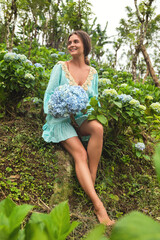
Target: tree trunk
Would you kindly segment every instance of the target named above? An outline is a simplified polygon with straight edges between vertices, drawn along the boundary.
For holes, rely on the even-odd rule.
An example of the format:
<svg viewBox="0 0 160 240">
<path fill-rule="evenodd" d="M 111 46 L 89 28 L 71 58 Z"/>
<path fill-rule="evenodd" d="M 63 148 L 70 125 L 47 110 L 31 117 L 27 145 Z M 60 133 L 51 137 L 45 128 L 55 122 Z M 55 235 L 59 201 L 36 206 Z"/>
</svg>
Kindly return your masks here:
<svg viewBox="0 0 160 240">
<path fill-rule="evenodd" d="M 14 37 L 15 29 L 17 18 L 17 9 L 16 0 L 13 2 L 13 10 L 14 12 L 13 13 L 14 17 L 12 29 L 11 37 L 10 46 L 10 50 L 12 50 L 13 46 Z"/>
<path fill-rule="evenodd" d="M 145 61 L 150 74 L 155 84 L 155 86 L 160 87 L 160 83 L 158 77 L 157 77 L 152 65 L 150 58 L 146 50 L 146 49 L 145 45 L 141 45 L 141 50 L 143 54 L 144 58 Z"/>
<path fill-rule="evenodd" d="M 147 67 L 147 71 L 143 79 L 143 82 L 142 83 L 144 84 L 146 80 L 147 76 L 149 76 L 149 71 Z"/>
<path fill-rule="evenodd" d="M 140 50 L 140 46 L 136 46 L 134 56 L 133 54 L 132 65 L 132 78 L 134 82 L 136 81 L 137 77 L 137 60 Z"/>
</svg>

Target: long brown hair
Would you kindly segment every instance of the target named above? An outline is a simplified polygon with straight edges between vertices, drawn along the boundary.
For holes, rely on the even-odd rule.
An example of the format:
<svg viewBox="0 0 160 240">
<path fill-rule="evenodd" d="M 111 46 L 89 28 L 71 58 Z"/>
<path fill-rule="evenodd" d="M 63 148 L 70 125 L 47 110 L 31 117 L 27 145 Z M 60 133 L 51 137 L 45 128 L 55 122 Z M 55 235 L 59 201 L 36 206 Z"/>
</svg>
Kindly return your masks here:
<svg viewBox="0 0 160 240">
<path fill-rule="evenodd" d="M 83 43 L 84 49 L 84 54 L 85 62 L 88 66 L 90 63 L 88 57 L 89 52 L 90 54 L 91 48 L 91 40 L 89 36 L 85 31 L 81 30 L 77 30 L 73 32 L 69 35 L 68 39 L 68 41 L 70 37 L 75 34 L 76 35 L 80 37 Z"/>
</svg>

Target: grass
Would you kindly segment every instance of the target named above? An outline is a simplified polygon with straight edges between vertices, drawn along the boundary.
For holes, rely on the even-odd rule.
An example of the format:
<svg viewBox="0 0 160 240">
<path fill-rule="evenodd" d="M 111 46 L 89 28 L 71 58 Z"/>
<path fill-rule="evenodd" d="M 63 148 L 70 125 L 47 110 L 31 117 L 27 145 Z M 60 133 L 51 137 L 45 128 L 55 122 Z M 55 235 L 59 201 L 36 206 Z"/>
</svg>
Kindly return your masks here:
<svg viewBox="0 0 160 240">
<path fill-rule="evenodd" d="M 56 151 L 62 148 L 59 144 L 48 144 L 44 142 L 41 136 L 42 132 L 42 128 L 44 121 L 40 115 L 40 109 L 36 109 L 36 113 L 32 109 L 24 115 L 15 116 L 11 118 L 4 118 L 0 120 L 0 192 L 0 200 L 9 197 L 19 204 L 28 203 L 36 206 L 37 210 L 41 212 L 50 212 L 49 202 L 53 191 L 54 180 L 58 177 L 57 173 L 58 169 L 57 166 Z M 110 217 L 116 219 L 133 210 L 138 210 L 156 219 L 160 216 L 159 209 L 160 195 L 160 191 L 156 177 L 154 168 L 151 160 L 135 157 L 130 148 L 124 143 L 117 143 L 116 146 L 111 146 L 105 139 L 104 149 L 98 171 L 96 184 L 95 187 L 107 210 Z M 81 188 L 76 178 L 75 174 L 73 174 L 73 192 L 69 200 L 71 220 L 77 220 L 81 222 L 68 239 L 81 239 L 94 225 L 98 223 L 96 218 L 93 213 L 93 208 L 90 201 Z M 147 149 L 152 153 L 153 149 Z M 108 229 L 107 235 L 110 233 Z"/>
</svg>

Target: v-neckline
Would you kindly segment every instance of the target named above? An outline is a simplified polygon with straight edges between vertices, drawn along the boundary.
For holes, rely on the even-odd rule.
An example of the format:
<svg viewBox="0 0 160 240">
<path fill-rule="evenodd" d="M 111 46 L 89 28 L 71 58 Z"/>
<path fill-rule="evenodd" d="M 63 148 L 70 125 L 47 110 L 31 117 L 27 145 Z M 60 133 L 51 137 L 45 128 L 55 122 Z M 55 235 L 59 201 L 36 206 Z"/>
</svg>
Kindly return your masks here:
<svg viewBox="0 0 160 240">
<path fill-rule="evenodd" d="M 83 86 L 86 82 L 87 81 L 91 71 L 91 67 L 89 65 L 89 71 L 86 79 L 83 83 L 82 85 L 79 85 L 76 81 L 75 79 L 70 72 L 68 66 L 67 62 L 64 62 L 64 63 L 66 67 L 67 72 L 73 80 L 77 86 L 79 86 L 83 87 Z"/>
<path fill-rule="evenodd" d="M 94 68 L 90 66 L 90 70 L 87 78 L 83 84 L 82 85 L 78 85 L 74 78 L 73 77 L 70 73 L 65 62 L 63 61 L 59 61 L 58 64 L 61 64 L 62 68 L 62 69 L 64 72 L 66 77 L 69 81 L 69 84 L 72 85 L 76 86 L 80 86 L 86 91 L 87 91 L 89 86 L 91 85 L 91 81 L 93 80 L 94 76 L 94 74 L 98 73 L 97 72 Z"/>
</svg>

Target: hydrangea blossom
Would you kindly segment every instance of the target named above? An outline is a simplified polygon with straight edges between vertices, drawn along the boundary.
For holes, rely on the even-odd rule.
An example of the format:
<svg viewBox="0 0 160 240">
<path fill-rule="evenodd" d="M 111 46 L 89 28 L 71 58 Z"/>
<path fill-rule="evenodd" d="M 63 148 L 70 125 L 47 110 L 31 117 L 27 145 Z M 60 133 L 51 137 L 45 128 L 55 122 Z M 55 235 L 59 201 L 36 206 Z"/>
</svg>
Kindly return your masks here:
<svg viewBox="0 0 160 240">
<path fill-rule="evenodd" d="M 122 87 L 126 87 L 129 86 L 125 83 L 123 83 L 119 86 Z"/>
<path fill-rule="evenodd" d="M 114 75 L 113 78 L 114 79 L 118 78 L 118 75 Z"/>
<path fill-rule="evenodd" d="M 116 90 L 114 89 L 106 89 L 102 92 L 102 96 L 108 96 L 106 95 L 113 96 L 117 96 L 118 94 Z"/>
<path fill-rule="evenodd" d="M 54 53 L 53 52 L 50 56 L 53 58 L 58 58 L 58 54 Z"/>
<path fill-rule="evenodd" d="M 40 63 L 36 63 L 33 65 L 37 68 L 43 68 L 43 67 Z"/>
<path fill-rule="evenodd" d="M 25 55 L 21 54 L 17 54 L 14 52 L 8 52 L 10 53 L 6 53 L 4 56 L 4 60 L 7 62 L 19 60 L 22 61 L 22 62 L 27 60 L 27 57 Z"/>
<path fill-rule="evenodd" d="M 140 109 L 145 111 L 146 110 L 146 106 L 140 104 L 139 107 Z"/>
<path fill-rule="evenodd" d="M 156 103 L 152 103 L 150 106 L 151 109 L 158 113 L 160 113 L 160 103 L 158 102 L 154 102 Z"/>
<path fill-rule="evenodd" d="M 137 92 L 141 90 L 137 88 L 133 88 L 132 92 L 133 90 L 133 92 Z"/>
<path fill-rule="evenodd" d="M 17 54 L 12 52 L 8 52 L 10 53 L 6 53 L 4 56 L 4 60 L 7 62 L 13 61 L 18 59 L 17 56 Z"/>
<path fill-rule="evenodd" d="M 65 52 L 58 52 L 58 54 L 62 56 L 65 55 Z"/>
<path fill-rule="evenodd" d="M 88 101 L 88 96 L 84 89 L 80 86 L 70 86 L 66 84 L 61 86 L 60 86 L 55 89 L 54 94 L 53 92 L 48 103 L 48 112 L 56 118 L 63 117 L 69 117 L 70 114 L 75 114 L 80 111 L 86 108 Z"/>
<path fill-rule="evenodd" d="M 141 151 L 143 151 L 145 148 L 145 144 L 141 142 L 139 142 L 135 144 L 135 148 Z"/>
<path fill-rule="evenodd" d="M 104 71 L 103 74 L 104 75 L 108 75 L 110 73 L 108 71 Z"/>
<path fill-rule="evenodd" d="M 153 100 L 153 97 L 149 95 L 144 98 L 148 100 Z"/>
<path fill-rule="evenodd" d="M 24 77 L 26 79 L 34 80 L 35 78 L 32 74 L 28 73 L 26 73 Z"/>
<path fill-rule="evenodd" d="M 140 103 L 138 100 L 132 99 L 129 103 L 134 106 L 138 106 L 137 107 L 141 104 Z"/>
<path fill-rule="evenodd" d="M 25 62 L 29 64 L 29 65 L 33 65 L 33 63 L 29 60 L 27 58 Z"/>
<path fill-rule="evenodd" d="M 27 57 L 25 55 L 21 54 L 17 54 L 17 59 L 21 61 L 26 61 L 27 59 Z"/>
<path fill-rule="evenodd" d="M 122 100 L 122 103 L 130 102 L 133 98 L 129 95 L 123 94 L 119 94 L 121 95 L 117 95 L 117 97 L 121 102 Z"/>
<path fill-rule="evenodd" d="M 111 83 L 110 79 L 104 78 L 100 78 L 98 82 L 99 86 L 101 86 L 110 85 Z"/>
</svg>

